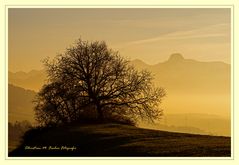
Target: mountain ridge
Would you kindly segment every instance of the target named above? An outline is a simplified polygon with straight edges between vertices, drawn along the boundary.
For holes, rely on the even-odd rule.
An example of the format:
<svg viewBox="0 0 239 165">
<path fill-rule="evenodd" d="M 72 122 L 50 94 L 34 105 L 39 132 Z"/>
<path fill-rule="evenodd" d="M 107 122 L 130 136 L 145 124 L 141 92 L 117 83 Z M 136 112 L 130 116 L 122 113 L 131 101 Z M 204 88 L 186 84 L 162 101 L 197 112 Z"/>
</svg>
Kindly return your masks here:
<svg viewBox="0 0 239 165">
<path fill-rule="evenodd" d="M 180 53 L 174 53 L 170 55 L 168 59 L 164 61 L 158 62 L 155 64 L 151 64 L 147 63 L 140 59 L 136 59 L 129 61 L 134 64 L 135 63 L 140 63 L 150 66 L 154 66 L 158 65 L 171 61 L 178 61 L 176 62 L 181 61 L 181 62 L 184 61 L 189 61 L 202 63 L 206 63 L 213 64 L 213 63 L 222 64 L 231 65 L 231 64 L 221 61 L 202 61 L 194 59 L 186 58 Z"/>
<path fill-rule="evenodd" d="M 184 57 L 182 54 L 178 53 L 174 53 L 170 55 L 168 59 L 162 62 L 159 62 L 155 64 L 149 64 L 140 59 L 129 60 L 131 64 L 135 64 L 139 63 L 144 65 L 152 67 L 152 66 L 156 66 L 162 64 L 172 61 L 176 61 L 185 62 L 185 61 L 189 62 L 193 62 L 209 64 L 224 64 L 230 66 L 231 64 L 226 63 L 222 61 L 201 61 L 193 59 L 189 59 L 185 58 Z M 14 71 L 8 71 L 9 76 L 20 75 L 32 75 L 46 72 L 43 70 L 45 69 L 33 69 L 29 71 L 18 71 L 12 72 Z"/>
<path fill-rule="evenodd" d="M 31 90 L 38 91 L 44 83 L 46 79 L 46 75 L 44 70 L 32 70 L 28 72 L 18 71 L 20 72 L 13 72 L 9 71 L 8 73 L 8 77 L 9 83 L 10 83 L 17 86 L 27 89 Z"/>
</svg>

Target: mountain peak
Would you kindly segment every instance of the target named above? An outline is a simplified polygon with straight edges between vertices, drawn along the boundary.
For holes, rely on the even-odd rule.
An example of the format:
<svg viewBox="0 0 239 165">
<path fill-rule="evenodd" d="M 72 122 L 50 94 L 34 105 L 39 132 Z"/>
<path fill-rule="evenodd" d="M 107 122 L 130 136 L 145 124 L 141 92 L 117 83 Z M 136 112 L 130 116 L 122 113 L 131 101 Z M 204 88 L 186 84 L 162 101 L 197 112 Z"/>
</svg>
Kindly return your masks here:
<svg viewBox="0 0 239 165">
<path fill-rule="evenodd" d="M 180 61 L 184 60 L 184 57 L 179 53 L 175 53 L 173 54 L 169 57 L 168 61 Z"/>
<path fill-rule="evenodd" d="M 145 63 L 141 60 L 139 59 L 135 59 L 130 62 L 134 63 Z"/>
<path fill-rule="evenodd" d="M 130 61 L 131 65 L 132 63 L 133 65 L 138 67 L 139 66 L 143 66 L 147 65 L 145 62 L 139 59 L 137 59 Z"/>
</svg>

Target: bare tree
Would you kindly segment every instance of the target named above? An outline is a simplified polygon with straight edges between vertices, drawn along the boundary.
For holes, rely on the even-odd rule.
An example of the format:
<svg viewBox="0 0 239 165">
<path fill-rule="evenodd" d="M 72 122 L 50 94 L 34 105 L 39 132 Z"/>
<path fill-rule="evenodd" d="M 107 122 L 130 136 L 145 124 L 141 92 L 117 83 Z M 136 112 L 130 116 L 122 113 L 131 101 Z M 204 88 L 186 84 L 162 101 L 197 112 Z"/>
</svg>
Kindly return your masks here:
<svg viewBox="0 0 239 165">
<path fill-rule="evenodd" d="M 102 120 L 116 116 L 134 121 L 138 120 L 140 118 L 152 121 L 162 115 L 162 110 L 158 107 L 162 99 L 165 95 L 164 89 L 160 88 L 155 88 L 152 83 L 152 77 L 151 73 L 145 70 L 141 71 L 136 70 L 133 66 L 129 65 L 129 62 L 119 55 L 119 53 L 108 48 L 105 42 L 90 42 L 79 39 L 74 45 L 67 49 L 64 53 L 57 56 L 52 60 L 46 59 L 44 61 L 48 75 L 48 84 L 44 86 L 37 96 L 35 109 L 37 121 L 44 123 L 71 122 L 75 120 L 79 120 L 82 113 L 91 109 L 96 109 L 97 119 Z M 90 106 L 92 108 L 85 108 Z"/>
</svg>

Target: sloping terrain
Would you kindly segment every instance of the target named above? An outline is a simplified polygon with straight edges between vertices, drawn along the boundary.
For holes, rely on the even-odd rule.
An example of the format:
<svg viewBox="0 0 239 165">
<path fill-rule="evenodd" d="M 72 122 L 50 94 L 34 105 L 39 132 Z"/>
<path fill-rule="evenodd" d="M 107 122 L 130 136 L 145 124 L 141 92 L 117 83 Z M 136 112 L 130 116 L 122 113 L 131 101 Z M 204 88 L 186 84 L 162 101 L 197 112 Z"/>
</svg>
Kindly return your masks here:
<svg viewBox="0 0 239 165">
<path fill-rule="evenodd" d="M 9 156 L 80 156 L 125 156 L 123 157 L 132 156 L 136 156 L 182 157 L 228 157 L 231 153 L 231 137 L 225 137 L 202 135 L 195 135 L 191 134 L 177 133 L 139 128 L 132 126 L 116 124 L 96 124 L 78 124 L 61 127 L 53 128 L 34 129 L 26 133 L 22 145 L 17 149 L 10 153 Z"/>
<path fill-rule="evenodd" d="M 15 86 L 11 84 L 8 84 L 8 120 L 13 123 L 16 121 L 22 121 L 27 120 L 31 122 L 34 122 L 34 113 L 33 108 L 34 106 L 33 101 L 36 94 L 35 92 L 31 90 L 27 90 L 23 88 Z"/>
</svg>

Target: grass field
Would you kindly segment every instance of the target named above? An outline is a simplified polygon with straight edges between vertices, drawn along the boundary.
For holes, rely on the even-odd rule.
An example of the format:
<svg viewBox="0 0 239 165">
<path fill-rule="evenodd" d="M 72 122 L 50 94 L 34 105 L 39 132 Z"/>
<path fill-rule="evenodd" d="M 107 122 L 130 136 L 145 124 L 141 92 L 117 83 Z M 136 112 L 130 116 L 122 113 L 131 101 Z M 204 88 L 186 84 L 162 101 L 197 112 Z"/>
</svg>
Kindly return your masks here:
<svg viewBox="0 0 239 165">
<path fill-rule="evenodd" d="M 117 157 L 121 156 L 126 157 L 131 156 L 136 157 L 140 156 L 155 157 L 157 156 L 162 157 L 229 157 L 231 154 L 231 137 L 225 137 L 179 133 L 174 133 L 170 132 L 146 129 L 139 128 L 132 126 L 117 124 L 111 124 L 82 124 L 53 128 L 31 130 L 26 134 L 21 146 L 9 153 L 9 156 L 80 156 L 112 156 Z"/>
</svg>

